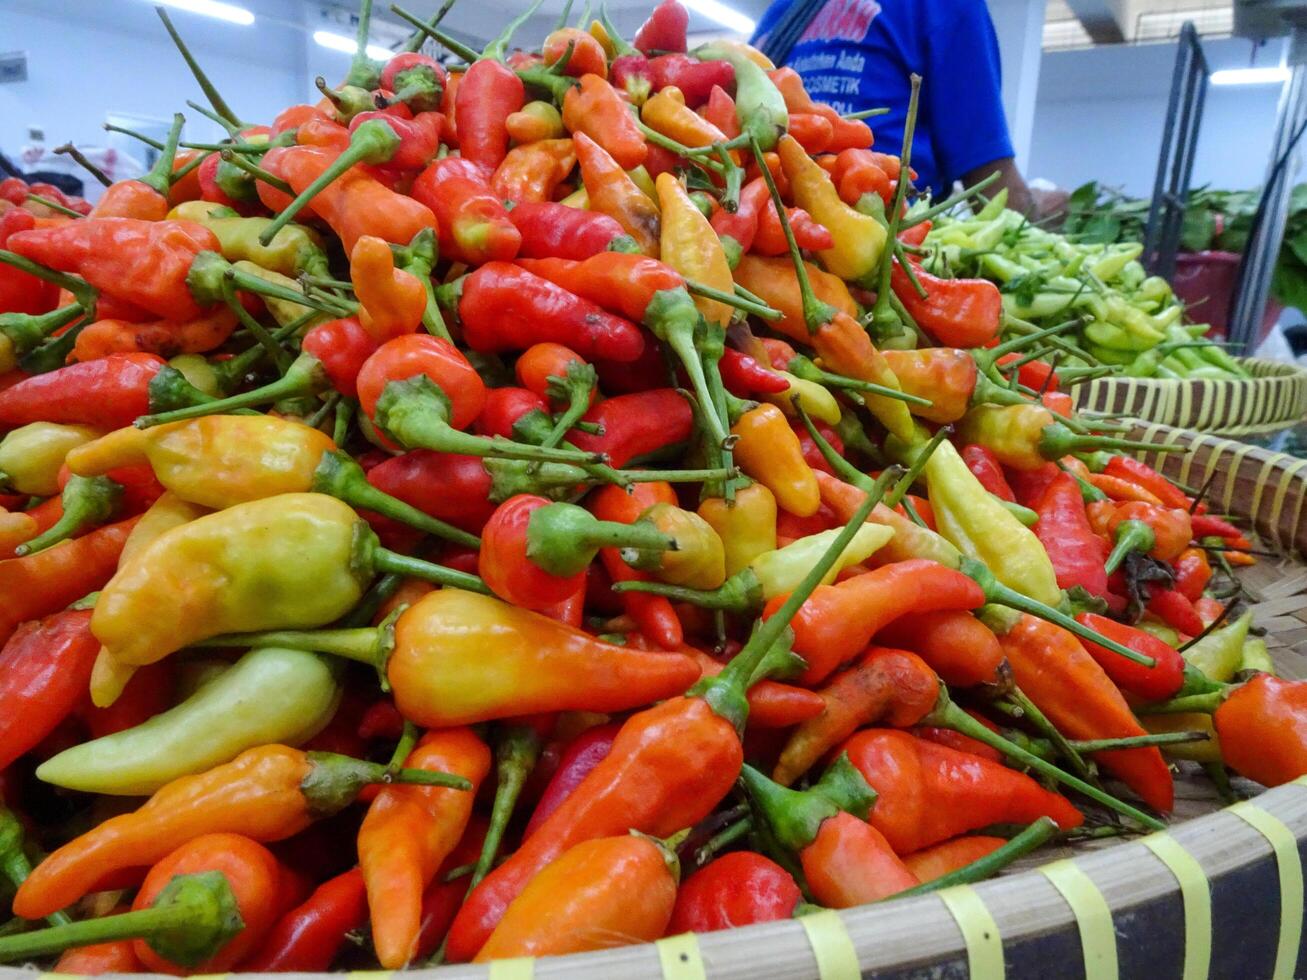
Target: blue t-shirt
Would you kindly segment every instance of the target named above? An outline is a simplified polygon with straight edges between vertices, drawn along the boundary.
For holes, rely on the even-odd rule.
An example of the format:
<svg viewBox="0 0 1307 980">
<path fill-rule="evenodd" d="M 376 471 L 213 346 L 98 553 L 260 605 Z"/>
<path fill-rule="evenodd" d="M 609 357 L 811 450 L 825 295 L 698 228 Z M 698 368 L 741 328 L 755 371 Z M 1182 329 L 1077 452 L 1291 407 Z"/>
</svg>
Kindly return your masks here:
<svg viewBox="0 0 1307 980">
<path fill-rule="evenodd" d="M 879 150 L 899 154 L 910 92 L 909 74 L 917 72 L 924 79 L 910 163 L 919 175 L 918 188 L 930 187 L 937 197 L 947 193 L 953 182 L 972 169 L 1014 155 L 1001 100 L 1000 60 L 993 24 L 982 0 L 828 0 L 801 34 L 786 62 L 800 74 L 810 95 L 844 113 L 888 106 L 889 114 L 870 119 Z M 761 19 L 752 43 L 760 46 L 794 0 L 774 0 Z"/>
</svg>

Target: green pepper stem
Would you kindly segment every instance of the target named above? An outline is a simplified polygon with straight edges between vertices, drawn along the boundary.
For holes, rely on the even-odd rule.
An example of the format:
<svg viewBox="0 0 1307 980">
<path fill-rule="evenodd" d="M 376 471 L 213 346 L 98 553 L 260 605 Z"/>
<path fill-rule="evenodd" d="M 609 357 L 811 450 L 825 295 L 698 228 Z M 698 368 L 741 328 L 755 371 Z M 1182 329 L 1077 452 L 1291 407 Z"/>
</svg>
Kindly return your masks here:
<svg viewBox="0 0 1307 980">
<path fill-rule="evenodd" d="M 376 424 L 407 448 L 425 448 L 445 452 L 481 457 L 581 464 L 603 461 L 603 456 L 576 450 L 542 447 L 518 443 L 506 438 L 476 436 L 454 428 L 448 423 L 449 399 L 436 383 L 424 374 L 399 381 L 390 381 L 385 386 L 376 406 Z"/>
<path fill-rule="evenodd" d="M 401 48 L 401 52 L 414 53 L 420 51 L 427 38 L 427 34 L 422 30 L 415 30 Z M 445 0 L 432 18 L 424 26 L 434 29 L 440 24 L 452 8 L 456 0 Z"/>
<path fill-rule="evenodd" d="M 64 366 L 68 356 L 74 348 L 78 335 L 96 319 L 92 312 L 88 312 L 57 336 L 51 337 L 22 357 L 19 363 L 22 370 L 31 375 L 53 371 Z"/>
<path fill-rule="evenodd" d="M 950 210 L 966 200 L 976 196 L 1000 178 L 1000 173 L 996 171 L 967 188 L 921 211 L 905 215 L 900 225 L 900 232 L 907 230 Z"/>
<path fill-rule="evenodd" d="M 1116 529 L 1114 547 L 1105 563 L 1105 570 L 1109 575 L 1116 571 L 1128 554 L 1135 552 L 1147 553 L 1156 545 L 1156 535 L 1152 528 L 1144 521 L 1131 519 L 1122 522 Z"/>
<path fill-rule="evenodd" d="M 1041 429 L 1038 449 L 1041 455 L 1048 459 L 1058 459 L 1077 451 L 1094 451 L 1104 449 L 1129 450 L 1139 450 L 1153 452 L 1185 452 L 1187 447 L 1179 445 L 1166 445 L 1099 435 L 1081 435 L 1073 432 L 1060 423 L 1054 423 Z"/>
<path fill-rule="evenodd" d="M 940 699 L 935 708 L 921 723 L 946 727 L 973 738 L 999 751 L 1038 772 L 1155 831 L 1165 829 L 1165 824 L 1131 805 L 1122 801 L 1051 764 L 990 730 L 954 704 L 950 699 L 946 688 L 941 684 Z"/>
<path fill-rule="evenodd" d="M 194 642 L 192 646 L 205 648 L 238 646 L 251 648 L 266 647 L 283 647 L 333 655 L 383 669 L 393 646 L 393 632 L 388 623 L 378 627 L 351 627 L 315 630 L 280 630 L 221 635 Z"/>
<path fill-rule="evenodd" d="M 685 279 L 686 289 L 692 294 L 707 298 L 768 320 L 775 320 L 781 317 L 782 313 L 764 303 L 754 301 L 734 293 L 728 293 L 695 280 Z"/>
<path fill-rule="evenodd" d="M 0 874 L 9 880 L 15 888 L 20 887 L 29 875 L 32 869 L 24 849 L 24 829 L 15 814 L 0 802 Z M 72 921 L 64 911 L 58 911 L 45 918 L 52 925 L 66 925 Z"/>
<path fill-rule="evenodd" d="M 392 4 L 389 9 L 395 14 L 412 25 L 415 29 L 415 34 L 419 34 L 425 38 L 429 37 L 453 53 L 470 63 L 475 62 L 480 56 L 479 52 L 442 31 L 439 31 L 434 23 L 430 24 L 422 21 L 412 14 L 396 4 Z"/>
<path fill-rule="evenodd" d="M 1090 740 L 1076 740 L 1071 743 L 1080 753 L 1088 753 L 1189 743 L 1207 741 L 1211 739 L 1211 734 L 1203 731 L 1184 731 L 1178 732 L 1152 733 L 1145 735 L 1127 737 Z"/>
<path fill-rule="evenodd" d="M 218 870 L 203 873 L 176 876 L 160 893 L 150 908 L 85 920 L 0 938 L 0 962 L 27 960 L 86 945 L 136 938 L 143 938 L 161 955 L 180 966 L 193 967 L 211 958 L 245 927 L 227 877 Z"/>
<path fill-rule="evenodd" d="M 330 389 L 331 385 L 319 359 L 312 354 L 301 353 L 289 366 L 281 378 L 268 384 L 240 394 L 160 413 L 142 416 L 135 420 L 134 425 L 142 429 L 178 421 L 216 414 L 229 414 L 234 410 L 272 403 L 285 399 L 316 395 Z M 270 334 L 268 338 L 275 345 L 275 340 Z"/>
<path fill-rule="evenodd" d="M 8 339 L 15 353 L 21 355 L 31 351 L 53 332 L 82 316 L 84 311 L 79 303 L 72 303 L 44 314 L 34 315 L 15 313 L 0 313 L 0 335 Z"/>
<path fill-rule="evenodd" d="M 932 880 L 889 896 L 884 901 L 912 897 L 960 885 L 972 884 L 991 877 L 1004 868 L 1037 849 L 1056 835 L 1059 828 L 1051 817 L 1041 817 L 995 851 L 971 863 Z"/>
<path fill-rule="evenodd" d="M 685 368 L 701 410 L 703 422 L 715 447 L 719 449 L 725 445 L 728 434 L 717 408 L 722 399 L 709 384 L 695 340 L 695 328 L 700 316 L 687 291 L 683 288 L 662 290 L 655 294 L 645 312 L 645 321 L 655 335 L 669 346 Z"/>
<path fill-rule="evenodd" d="M 499 851 L 504 834 L 526 781 L 538 760 L 541 748 L 540 738 L 532 728 L 526 725 L 507 725 L 496 747 L 497 783 L 489 824 L 480 854 L 471 875 L 469 889 L 474 888 L 488 874 Z"/>
<path fill-rule="evenodd" d="M 480 548 L 480 539 L 474 535 L 429 515 L 415 507 L 377 488 L 367 481 L 364 469 L 344 451 L 326 451 L 313 476 L 311 491 L 332 495 L 356 509 L 367 509 L 453 543 L 473 549 Z"/>
<path fill-rule="evenodd" d="M 1088 782 L 1092 779 L 1091 773 L 1078 748 L 1062 734 L 1042 710 L 1017 686 L 1014 682 L 1008 696 L 1028 721 L 1048 738 L 1051 744 L 1068 762 L 1075 773 Z"/>
<path fill-rule="evenodd" d="M 263 348 L 278 370 L 284 375 L 289 372 L 293 362 L 290 355 L 274 338 L 267 328 L 254 317 L 245 308 L 237 295 L 237 270 L 229 267 L 224 275 L 221 288 L 223 300 L 236 315 L 241 324 L 251 333 Z M 263 284 L 263 280 L 251 275 L 250 279 Z"/>
<path fill-rule="evenodd" d="M 892 508 L 901 503 L 909 504 L 906 498 L 916 480 L 924 470 L 930 458 L 941 443 L 953 433 L 952 426 L 944 425 L 925 443 L 912 449 L 912 460 L 907 470 L 896 483 L 894 488 L 885 498 L 886 505 Z M 921 519 L 917 518 L 919 524 Z"/>
<path fill-rule="evenodd" d="M 893 246 L 897 239 L 907 190 L 911 182 L 910 160 L 920 100 L 921 77 L 914 72 L 910 77 L 911 91 L 907 110 L 901 156 L 899 177 L 887 221 L 887 236 L 885 248 L 880 260 L 876 281 L 877 297 L 870 316 L 870 322 L 875 331 L 892 332 L 904 326 L 894 307 L 891 280 L 895 252 Z"/>
<path fill-rule="evenodd" d="M 103 186 L 107 187 L 111 185 L 112 181 L 105 172 L 91 162 L 75 145 L 70 142 L 54 149 L 54 154 L 68 155 Z"/>
<path fill-rule="evenodd" d="M 673 601 L 688 603 L 702 608 L 743 615 L 761 611 L 765 600 L 760 583 L 752 569 L 747 567 L 737 572 L 716 589 L 703 590 L 656 581 L 642 580 L 630 580 L 613 583 L 611 587 L 616 592 L 638 592 L 663 596 Z"/>
<path fill-rule="evenodd" d="M 71 218 L 78 219 L 84 218 L 86 216 L 52 199 L 29 191 L 26 195 L 26 199 Z"/>
<path fill-rule="evenodd" d="M 162 150 L 157 160 L 148 172 L 136 179 L 150 187 L 162 196 L 166 198 L 173 183 L 173 171 L 181 130 L 185 120 L 183 114 L 175 113 Z"/>
<path fill-rule="evenodd" d="M 51 283 L 69 291 L 74 296 L 89 315 L 93 313 L 98 292 L 82 279 L 50 269 L 15 253 L 0 248 L 0 262 L 30 274 L 44 281 Z"/>
<path fill-rule="evenodd" d="M 1216 691 L 1176 698 L 1167 701 L 1141 707 L 1138 712 L 1142 715 L 1194 713 L 1213 713 L 1236 687 L 1228 686 Z"/>
<path fill-rule="evenodd" d="M 22 557 L 43 551 L 86 530 L 106 523 L 120 507 L 124 490 L 120 484 L 105 476 L 86 477 L 73 474 L 61 492 L 62 512 L 60 518 L 44 532 L 17 546 L 14 551 L 16 557 Z"/>
<path fill-rule="evenodd" d="M 289 204 L 284 208 L 260 234 L 259 241 L 265 246 L 269 245 L 278 231 L 288 223 L 322 190 L 355 165 L 361 163 L 375 164 L 388 162 L 399 148 L 401 140 L 389 124 L 380 119 L 371 119 L 361 124 L 351 133 L 349 146 Z"/>
<path fill-rule="evenodd" d="M 250 174 L 258 180 L 286 194 L 294 195 L 293 187 L 281 178 L 255 164 L 243 155 L 224 150 L 220 155 L 222 160 Z"/>
<path fill-rule="evenodd" d="M 543 448 L 557 447 L 590 407 L 596 380 L 593 376 L 594 370 L 591 366 L 585 365 L 592 376 L 586 384 L 580 380 L 574 381 L 569 377 L 565 382 L 568 407 L 558 416 L 549 432 L 538 444 Z"/>
<path fill-rule="evenodd" d="M 212 107 L 214 111 L 236 127 L 241 127 L 243 123 L 226 102 L 193 56 L 188 47 L 174 27 L 168 14 L 161 6 L 156 6 L 156 11 L 165 28 Z"/>
<path fill-rule="evenodd" d="M 344 84 L 369 89 L 375 89 L 380 83 L 380 71 L 374 61 L 367 53 L 372 15 L 373 0 L 361 0 L 356 31 L 356 48 Z"/>
<path fill-rule="evenodd" d="M 702 156 L 710 147 L 690 147 L 666 136 L 637 120 L 637 125 L 648 142 L 663 148 L 695 165 L 725 177 L 725 169 L 720 162 Z M 523 80 L 535 82 L 535 74 Z"/>
<path fill-rule="evenodd" d="M 812 287 L 809 275 L 791 226 L 785 204 L 766 161 L 760 144 L 755 134 L 751 134 L 750 141 L 752 151 L 775 208 L 795 271 L 800 292 L 805 323 L 810 333 L 816 333 L 821 326 L 832 321 L 838 312 L 835 307 L 819 299 Z"/>
<path fill-rule="evenodd" d="M 798 355 L 786 366 L 789 371 L 802 379 L 839 388 L 864 392 L 894 399 L 923 407 L 930 407 L 934 404 L 932 400 L 893 388 L 827 371 L 818 367 L 806 356 Z"/>
<path fill-rule="evenodd" d="M 696 866 L 701 867 L 706 864 L 721 851 L 747 835 L 753 828 L 753 818 L 747 815 L 732 823 L 709 839 L 694 852 L 694 861 Z"/>
<path fill-rule="evenodd" d="M 437 584 L 487 595 L 493 594 L 484 581 L 477 576 L 382 548 L 377 546 L 371 555 L 373 568 L 379 572 L 401 574 Z"/>
</svg>

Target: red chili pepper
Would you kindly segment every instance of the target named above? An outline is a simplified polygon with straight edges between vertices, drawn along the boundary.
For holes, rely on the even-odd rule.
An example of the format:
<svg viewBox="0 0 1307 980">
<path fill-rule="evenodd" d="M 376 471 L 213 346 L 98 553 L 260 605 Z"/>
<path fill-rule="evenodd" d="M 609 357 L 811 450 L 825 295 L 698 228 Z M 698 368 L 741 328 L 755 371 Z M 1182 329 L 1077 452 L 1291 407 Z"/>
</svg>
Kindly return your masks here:
<svg viewBox="0 0 1307 980">
<path fill-rule="evenodd" d="M 734 101 L 724 88 L 723 83 L 719 82 L 712 87 L 702 110 L 704 117 L 731 139 L 740 136 L 740 125 Z M 725 62 L 711 62 L 707 64 L 730 64 Z M 731 81 L 733 81 L 734 71 L 732 66 Z M 778 182 L 778 186 L 784 185 Z"/>
<path fill-rule="evenodd" d="M 567 76 L 578 78 L 586 74 L 593 74 L 606 79 L 608 72 L 607 55 L 599 41 L 587 31 L 580 28 L 563 27 L 552 31 L 545 39 L 541 47 L 541 56 L 545 65 L 553 66 L 571 50 L 564 72 Z"/>
<path fill-rule="evenodd" d="M 1282 785 L 1307 773 L 1307 685 L 1300 681 L 1291 681 L 1260 673 L 1247 683 L 1236 689 L 1215 712 L 1213 718 L 1224 761 L 1241 774 L 1269 787 Z"/>
<path fill-rule="evenodd" d="M 1175 572 L 1174 588 L 1194 604 L 1201 598 L 1206 587 L 1212 576 L 1212 570 L 1206 552 L 1200 548 L 1188 548 L 1172 562 Z"/>
<path fill-rule="evenodd" d="M 645 348 L 644 335 L 634 323 L 604 311 L 596 304 L 573 293 L 566 288 L 521 267 L 501 262 L 492 262 L 481 266 L 464 280 L 458 307 L 466 342 L 472 349 L 488 352 L 525 349 L 535 343 L 550 341 L 566 344 L 584 357 L 626 361 L 635 360 Z M 534 263 L 563 260 L 530 260 Z"/>
<path fill-rule="evenodd" d="M 655 51 L 682 52 L 686 51 L 689 13 L 678 0 L 661 0 L 634 35 L 633 43 L 636 48 L 647 54 Z"/>
<path fill-rule="evenodd" d="M 15 427 L 39 421 L 73 424 L 90 424 L 108 428 L 118 428 L 129 425 L 139 416 L 149 412 L 148 385 L 165 362 L 154 354 L 114 354 L 95 361 L 74 364 L 26 379 L 0 393 L 0 427 Z"/>
<path fill-rule="evenodd" d="M 8 241 L 9 250 L 43 265 L 62 272 L 76 273 L 101 292 L 126 299 L 164 319 L 185 320 L 198 318 L 202 312 L 187 286 L 187 278 L 196 255 L 204 251 L 220 251 L 218 240 L 206 227 L 189 221 L 145 221 L 127 218 L 89 218 L 57 226 L 12 234 Z"/>
<path fill-rule="evenodd" d="M 117 940 L 109 942 L 93 944 L 67 950 L 60 957 L 55 966 L 56 971 L 67 975 L 86 976 L 96 976 L 106 974 L 127 974 L 144 972 L 144 968 L 136 954 L 134 940 Z M 127 911 L 124 907 L 115 911 Z"/>
<path fill-rule="evenodd" d="M 456 88 L 454 99 L 458 145 L 462 156 L 493 171 L 507 155 L 509 143 L 506 121 L 509 115 L 520 110 L 526 101 L 524 84 L 513 69 L 495 58 L 483 58 L 476 61 L 462 77 Z"/>
<path fill-rule="evenodd" d="M 549 201 L 555 194 L 558 188 L 574 169 L 576 161 L 574 145 L 570 138 L 539 140 L 512 148 L 495 172 L 491 181 L 491 188 L 498 199 L 514 204 Z"/>
<path fill-rule="evenodd" d="M 1055 463 L 1049 462 L 1036 469 L 1030 470 L 1009 469 L 1005 471 L 1010 485 L 1014 492 L 1018 503 L 1029 508 L 1034 509 L 1047 489 L 1062 471 Z"/>
<path fill-rule="evenodd" d="M 417 177 L 411 192 L 414 198 L 431 209 L 435 216 L 441 255 L 474 265 L 481 265 L 490 261 L 508 261 L 516 256 L 521 245 L 521 235 L 500 200 L 489 188 L 490 172 L 471 161 L 456 157 L 448 157 L 433 163 Z"/>
<path fill-rule="evenodd" d="M 1033 528 L 1052 562 L 1060 589 L 1069 589 L 1079 585 L 1094 596 L 1104 596 L 1107 591 L 1107 575 L 1104 567 L 1106 543 L 1092 530 L 1079 486 L 1070 474 L 1058 472 L 1033 507 L 1040 517 Z"/>
<path fill-rule="evenodd" d="M 334 388 L 347 397 L 357 397 L 357 377 L 363 365 L 379 346 L 376 340 L 366 331 L 354 316 L 324 323 L 310 329 L 304 336 L 301 346 L 301 351 L 317 358 Z"/>
<path fill-rule="evenodd" d="M 747 398 L 762 394 L 776 394 L 788 390 L 789 384 L 787 379 L 771 370 L 748 355 L 732 348 L 727 348 L 720 359 L 719 366 L 723 382 L 727 390 L 738 397 Z"/>
<path fill-rule="evenodd" d="M 349 132 L 354 133 L 361 124 L 373 119 L 383 119 L 400 140 L 400 145 L 386 166 L 403 170 L 415 170 L 425 167 L 435 157 L 440 145 L 440 136 L 445 117 L 438 112 L 421 112 L 409 119 L 398 118 L 390 110 L 377 110 L 359 113 L 352 118 L 349 125 Z"/>
<path fill-rule="evenodd" d="M 391 458 L 369 470 L 367 476 L 371 484 L 432 516 L 474 533 L 479 532 L 496 507 L 491 498 L 493 480 L 480 458 L 459 454 L 415 450 Z"/>
<path fill-rule="evenodd" d="M 1015 502 L 1016 497 L 1005 476 L 1001 464 L 991 449 L 978 444 L 970 444 L 962 447 L 961 456 L 972 473 L 987 491 L 1004 500 Z"/>
<path fill-rule="evenodd" d="M 677 53 L 672 49 L 664 48 L 668 53 L 648 59 L 647 70 L 655 91 L 671 86 L 680 90 L 688 107 L 697 108 L 709 100 L 712 90 L 716 88 L 723 90 L 734 83 L 735 73 L 733 66 L 725 61 L 701 61 L 685 54 Z M 732 125 L 724 127 L 719 126 L 728 137 L 739 136 L 737 120 L 732 112 Z"/>
<path fill-rule="evenodd" d="M 787 133 L 797 141 L 811 157 L 826 152 L 834 137 L 834 126 L 828 118 L 815 113 L 790 113 Z"/>
<path fill-rule="evenodd" d="M 791 875 L 770 859 L 751 851 L 736 851 L 715 859 L 682 882 L 668 928 L 670 936 L 686 932 L 706 932 L 791 918 L 802 900 L 802 894 Z"/>
<path fill-rule="evenodd" d="M 361 927 L 367 920 L 366 892 L 361 871 L 354 868 L 323 883 L 300 905 L 285 914 L 272 928 L 257 951 L 240 965 L 242 970 L 253 972 L 320 972 L 328 970 L 346 941 L 348 933 Z"/>
<path fill-rule="evenodd" d="M 508 212 L 509 218 L 520 234 L 521 246 L 518 254 L 525 258 L 560 258 L 580 261 L 618 246 L 635 245 L 616 220 L 605 214 L 583 210 L 556 203 L 523 201 Z"/>
<path fill-rule="evenodd" d="M 942 345 L 961 348 L 984 347 L 998 335 L 1003 323 L 1002 297 L 997 287 L 986 279 L 942 279 L 931 275 L 917 265 L 914 269 L 918 280 L 927 294 L 924 298 L 917 293 L 905 270 L 895 261 L 891 281 L 893 292 L 916 323 Z"/>
<path fill-rule="evenodd" d="M 751 251 L 762 256 L 777 256 L 788 254 L 788 242 L 781 227 L 774 202 L 768 199 L 759 213 L 758 226 Z M 834 239 L 830 232 L 801 208 L 787 207 L 787 214 L 795 240 L 801 249 L 819 251 L 833 247 Z"/>
<path fill-rule="evenodd" d="M 1134 651 L 1153 658 L 1157 663 L 1150 668 L 1121 657 L 1092 642 L 1081 639 L 1081 643 L 1122 691 L 1152 701 L 1164 700 L 1174 695 L 1184 683 L 1184 661 L 1178 650 L 1149 633 L 1096 614 L 1082 613 L 1076 617 L 1078 622 Z"/>
<path fill-rule="evenodd" d="M 549 406 L 546 400 L 528 389 L 511 386 L 491 389 L 487 393 L 486 402 L 474 425 L 474 430 L 478 435 L 515 438 L 514 424 L 525 415 L 537 411 L 548 414 Z"/>
<path fill-rule="evenodd" d="M 1192 501 L 1187 495 L 1164 476 L 1145 463 L 1132 457 L 1121 455 L 1117 455 L 1110 458 L 1103 472 L 1110 476 L 1115 476 L 1140 485 L 1156 496 L 1166 507 L 1188 510 Z"/>
<path fill-rule="evenodd" d="M 1193 536 L 1199 538 L 1211 536 L 1220 537 L 1232 541 L 1236 541 L 1244 537 L 1244 533 L 1228 521 L 1209 515 L 1193 514 L 1190 518 Z"/>
<path fill-rule="evenodd" d="M 1147 609 L 1168 625 L 1188 636 L 1198 636 L 1203 630 L 1203 621 L 1191 600 L 1177 589 L 1164 589 L 1151 586 Z"/>
<path fill-rule="evenodd" d="M 607 454 L 611 466 L 623 468 L 651 454 L 677 446 L 690 438 L 694 428 L 693 413 L 686 399 L 673 389 L 661 388 L 609 398 L 594 405 L 583 417 L 584 422 L 596 424 L 602 429 L 602 434 L 591 434 L 575 428 L 568 433 L 568 440 L 584 451 Z"/>
<path fill-rule="evenodd" d="M 762 209 L 770 200 L 769 191 L 762 177 L 758 177 L 744 185 L 740 193 L 737 209 L 732 213 L 720 207 L 715 209 L 709 221 L 726 247 L 731 248 L 726 239 L 733 241 L 740 254 L 748 253 L 752 249 L 757 233 Z"/>
<path fill-rule="evenodd" d="M 1042 360 L 1024 362 L 1017 370 L 1017 379 L 1019 383 L 1036 391 L 1047 393 L 1057 393 L 1060 379 L 1052 365 Z M 1001 366 L 1021 360 L 1023 356 L 1017 352 L 999 357 L 997 363 Z"/>
<path fill-rule="evenodd" d="M 798 437 L 804 461 L 811 467 L 834 476 L 836 474 L 805 426 L 799 420 L 790 420 L 790 426 Z M 838 433 L 823 422 L 812 420 L 819 433 L 841 456 L 844 452 L 844 444 Z"/>
<path fill-rule="evenodd" d="M 1003 651 L 997 639 L 988 627 L 968 611 L 944 610 L 935 612 L 907 613 L 876 633 L 876 642 L 881 645 L 896 647 L 916 653 L 949 685 L 961 688 L 985 684 L 1002 686 L 1005 672 Z"/>
<path fill-rule="evenodd" d="M 439 109 L 447 80 L 447 71 L 436 60 L 424 54 L 412 52 L 401 52 L 391 57 L 381 72 L 380 87 L 391 91 L 393 100 L 404 102 L 412 110 L 420 113 Z"/>
<path fill-rule="evenodd" d="M 618 722 L 588 728 L 570 742 L 559 758 L 557 769 L 542 793 L 534 811 L 523 832 L 523 840 L 529 838 L 545 819 L 557 809 L 608 753 L 621 728 Z"/>
<path fill-rule="evenodd" d="M 68 611 L 24 623 L 0 650 L 0 770 L 4 769 L 50 734 L 85 697 L 92 667 L 99 649 L 99 642 L 90 631 L 91 611 Z"/>
<path fill-rule="evenodd" d="M 423 376 L 434 382 L 446 401 L 444 422 L 453 430 L 465 430 L 475 419 L 484 407 L 486 387 L 481 377 L 456 347 L 444 339 L 426 335 L 411 334 L 392 339 L 379 347 L 365 362 L 357 378 L 360 406 L 370 418 L 375 417 L 378 403 L 388 384 Z"/>
<path fill-rule="evenodd" d="M 0 312 L 39 315 L 54 309 L 59 298 L 59 287 L 11 266 L 0 264 Z M 20 207 L 0 213 L 0 248 L 9 248 L 8 241 L 11 235 L 36 228 L 36 220 L 30 212 Z"/>
</svg>

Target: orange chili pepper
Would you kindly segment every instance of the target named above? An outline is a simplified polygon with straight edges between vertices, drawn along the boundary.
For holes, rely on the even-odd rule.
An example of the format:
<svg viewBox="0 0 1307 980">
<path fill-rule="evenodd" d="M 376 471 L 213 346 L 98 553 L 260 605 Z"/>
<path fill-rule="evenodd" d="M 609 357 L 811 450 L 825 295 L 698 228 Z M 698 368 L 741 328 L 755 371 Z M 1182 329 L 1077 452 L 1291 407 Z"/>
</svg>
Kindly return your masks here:
<svg viewBox="0 0 1307 980">
<path fill-rule="evenodd" d="M 565 127 L 574 134 L 583 134 L 593 140 L 609 154 L 623 170 L 630 170 L 641 165 L 647 156 L 646 142 L 627 104 L 605 78 L 592 73 L 581 77 L 579 86 L 569 87 L 563 101 L 562 116 Z"/>
<path fill-rule="evenodd" d="M 491 181 L 491 189 L 500 200 L 516 202 L 542 202 L 551 200 L 555 190 L 572 171 L 576 162 L 576 152 L 571 139 L 543 139 L 513 148 L 496 170 Z"/>
<path fill-rule="evenodd" d="M 1007 843 L 1004 838 L 979 835 L 958 837 L 923 849 L 904 858 L 903 863 L 922 883 L 929 882 L 962 868 L 989 855 Z"/>
<path fill-rule="evenodd" d="M 429 732 L 404 762 L 405 767 L 459 773 L 472 783 L 472 792 L 425 786 L 384 786 L 373 801 L 359 831 L 358 850 L 371 911 L 373 943 L 383 969 L 401 969 L 414 957 L 421 931 L 423 893 L 444 861 L 461 839 L 469 819 L 476 790 L 490 770 L 491 752 L 468 727 Z"/>
<path fill-rule="evenodd" d="M 183 354 L 208 352 L 224 344 L 235 329 L 237 318 L 233 310 L 224 305 L 196 318 L 182 321 L 164 320 L 136 323 L 115 319 L 103 319 L 90 324 L 77 335 L 71 358 L 77 361 L 93 361 L 111 354 L 137 352 L 152 353 L 168 358 Z"/>
<path fill-rule="evenodd" d="M 773 405 L 765 404 L 744 413 L 731 429 L 731 434 L 738 437 L 733 451 L 736 464 L 748 475 L 771 491 L 780 507 L 800 517 L 811 517 L 820 507 L 820 490 L 813 471 L 804 458 L 799 440 L 780 409 Z"/>
<path fill-rule="evenodd" d="M 1216 711 L 1213 717 L 1224 761 L 1241 774 L 1270 787 L 1281 785 L 1307 773 L 1307 685 L 1300 681 L 1284 680 L 1262 672 L 1233 692 Z"/>
<path fill-rule="evenodd" d="M 968 687 L 984 684 L 1001 685 L 1005 678 L 1004 658 L 1001 646 L 991 630 L 969 612 L 957 610 L 904 614 L 875 635 L 879 643 L 914 651 L 951 687 Z"/>
<path fill-rule="evenodd" d="M 647 100 L 641 110 L 641 120 L 651 129 L 685 146 L 695 148 L 725 142 L 729 139 L 724 132 L 711 122 L 686 106 L 684 97 L 676 86 L 667 86 Z"/>
<path fill-rule="evenodd" d="M 558 62 L 570 47 L 571 52 L 563 74 L 573 77 L 581 77 L 590 73 L 606 80 L 608 73 L 607 55 L 602 45 L 589 33 L 578 28 L 565 27 L 552 31 L 544 40 L 541 50 L 544 63 L 551 66 Z"/>
<path fill-rule="evenodd" d="M 601 146 L 584 132 L 574 132 L 573 139 L 584 185 L 589 197 L 590 208 L 613 217 L 635 241 L 644 255 L 657 258 L 659 254 L 660 216 L 656 203 L 636 185 L 612 156 Z"/>
<path fill-rule="evenodd" d="M 421 324 L 427 301 L 426 289 L 416 276 L 395 267 L 394 256 L 387 241 L 371 235 L 363 235 L 357 239 L 350 252 L 350 275 L 360 307 L 359 322 L 379 345 L 401 335 L 414 333 Z"/>
<path fill-rule="evenodd" d="M 1116 501 L 1136 501 L 1160 506 L 1162 502 L 1155 494 L 1139 484 L 1114 476 L 1090 473 L 1085 478 L 1095 487 Z"/>
<path fill-rule="evenodd" d="M 739 284 L 757 295 L 773 308 L 781 312 L 783 317 L 769 323 L 769 327 L 798 343 L 808 345 L 814 342 L 805 322 L 801 293 L 793 264 L 788 257 L 765 258 L 752 255 L 743 255 L 734 271 L 734 278 Z M 810 263 L 804 262 L 814 291 L 820 300 L 851 316 L 857 316 L 857 304 L 842 280 Z"/>
</svg>

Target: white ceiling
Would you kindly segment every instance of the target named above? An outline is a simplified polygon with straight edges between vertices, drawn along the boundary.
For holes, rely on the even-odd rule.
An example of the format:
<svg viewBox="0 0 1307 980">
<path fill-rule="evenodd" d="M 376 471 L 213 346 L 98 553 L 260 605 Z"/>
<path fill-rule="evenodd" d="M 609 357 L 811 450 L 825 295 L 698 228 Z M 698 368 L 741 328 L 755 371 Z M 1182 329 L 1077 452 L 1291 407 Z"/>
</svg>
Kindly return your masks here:
<svg viewBox="0 0 1307 980">
<path fill-rule="evenodd" d="M 1202 36 L 1228 36 L 1231 32 L 1233 16 L 1232 0 L 1047 0 L 1045 19 L 1045 49 L 1088 46 L 1093 43 L 1090 32 L 1086 31 L 1078 15 L 1087 12 L 1109 18 L 1119 32 L 1121 39 L 1128 43 L 1140 43 L 1163 40 L 1177 36 L 1181 26 L 1187 20 L 1192 21 Z"/>
</svg>

